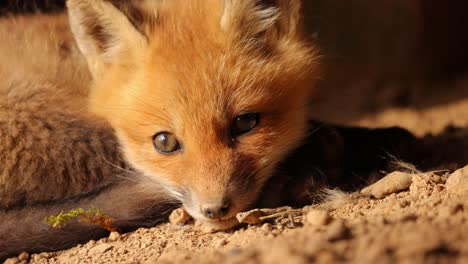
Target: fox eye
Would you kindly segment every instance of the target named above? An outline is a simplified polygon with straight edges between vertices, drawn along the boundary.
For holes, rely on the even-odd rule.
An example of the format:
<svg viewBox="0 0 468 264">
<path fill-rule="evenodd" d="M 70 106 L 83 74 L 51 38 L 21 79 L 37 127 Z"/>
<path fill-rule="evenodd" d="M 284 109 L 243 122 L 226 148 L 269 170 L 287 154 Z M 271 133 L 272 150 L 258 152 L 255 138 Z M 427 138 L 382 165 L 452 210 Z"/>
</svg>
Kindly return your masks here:
<svg viewBox="0 0 468 264">
<path fill-rule="evenodd" d="M 180 144 L 176 137 L 172 134 L 168 132 L 160 132 L 153 137 L 153 144 L 155 148 L 159 153 L 166 154 L 171 154 L 180 150 Z"/>
<path fill-rule="evenodd" d="M 255 128 L 258 124 L 260 120 L 260 114 L 258 113 L 247 113 L 236 116 L 234 120 L 231 128 L 231 132 L 232 136 L 238 136 L 249 132 Z"/>
</svg>

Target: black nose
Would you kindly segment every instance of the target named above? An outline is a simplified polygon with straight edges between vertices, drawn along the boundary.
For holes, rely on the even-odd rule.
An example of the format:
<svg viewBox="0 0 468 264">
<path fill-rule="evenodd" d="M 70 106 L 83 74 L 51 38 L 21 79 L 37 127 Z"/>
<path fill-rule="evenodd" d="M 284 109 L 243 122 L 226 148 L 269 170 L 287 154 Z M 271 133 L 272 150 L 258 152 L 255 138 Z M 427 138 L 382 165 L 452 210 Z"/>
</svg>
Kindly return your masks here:
<svg viewBox="0 0 468 264">
<path fill-rule="evenodd" d="M 202 212 L 205 217 L 212 219 L 217 219 L 221 218 L 227 214 L 229 212 L 230 208 L 230 202 L 227 200 L 220 200 L 222 201 L 202 204 L 201 209 Z"/>
</svg>

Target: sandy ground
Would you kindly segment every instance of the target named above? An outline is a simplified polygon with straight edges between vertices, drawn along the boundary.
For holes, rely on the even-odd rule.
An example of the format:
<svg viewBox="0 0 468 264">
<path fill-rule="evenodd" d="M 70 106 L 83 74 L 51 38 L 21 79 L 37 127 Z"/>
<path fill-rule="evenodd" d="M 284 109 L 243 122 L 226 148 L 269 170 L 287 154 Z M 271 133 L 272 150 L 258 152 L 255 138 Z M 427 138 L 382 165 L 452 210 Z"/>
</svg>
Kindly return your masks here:
<svg viewBox="0 0 468 264">
<path fill-rule="evenodd" d="M 132 233 L 111 236 L 63 251 L 29 255 L 25 253 L 4 263 L 36 263 L 221 263 L 335 263 L 339 262 L 364 263 L 468 263 L 468 167 L 455 171 L 418 172 L 403 167 L 400 174 L 391 173 L 366 190 L 348 194 L 334 192 L 330 201 L 278 214 L 274 217 L 254 225 L 246 225 L 228 232 L 213 232 L 196 224 L 178 225 L 165 223 L 150 229 L 140 229 Z M 392 110 L 370 119 L 374 125 L 378 122 L 385 124 L 406 117 L 403 123 L 416 134 L 435 133 L 431 129 L 443 122 L 447 125 L 459 126 L 468 120 L 467 115 L 453 113 L 455 108 L 464 113 L 468 107 L 468 101 L 463 100 L 444 108 L 447 114 L 443 115 L 442 107 L 423 112 L 405 110 L 405 114 L 400 115 L 398 110 Z"/>
<path fill-rule="evenodd" d="M 468 229 L 468 167 L 451 174 L 441 172 L 433 173 L 411 173 L 399 175 L 397 181 L 377 182 L 371 196 L 357 193 L 336 195 L 332 202 L 304 207 L 293 215 L 296 217 L 285 217 L 276 221 L 243 227 L 235 231 L 211 233 L 198 225 L 177 226 L 168 223 L 149 229 L 140 229 L 132 233 L 90 242 L 62 252 L 35 254 L 31 256 L 31 263 L 241 263 L 302 263 L 315 262 L 319 263 L 342 262 L 365 263 L 392 263 L 396 261 L 412 263 L 438 263 L 442 262 L 461 263 L 468 261 L 468 239 L 465 233 Z M 15 259 L 6 263 L 16 263 Z"/>
</svg>

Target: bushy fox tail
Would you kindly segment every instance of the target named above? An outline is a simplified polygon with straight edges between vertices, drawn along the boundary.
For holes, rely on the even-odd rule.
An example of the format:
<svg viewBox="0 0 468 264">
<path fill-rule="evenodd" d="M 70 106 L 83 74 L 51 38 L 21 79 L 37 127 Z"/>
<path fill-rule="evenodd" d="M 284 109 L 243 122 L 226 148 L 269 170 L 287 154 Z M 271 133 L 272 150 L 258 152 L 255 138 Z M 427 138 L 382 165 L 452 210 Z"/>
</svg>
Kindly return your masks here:
<svg viewBox="0 0 468 264">
<path fill-rule="evenodd" d="M 45 223 L 44 218 L 77 208 L 87 209 L 96 207 L 112 218 L 116 227 L 123 231 L 127 231 L 144 226 L 151 226 L 165 219 L 165 215 L 171 210 L 171 204 L 167 197 L 158 187 L 131 181 L 125 180 L 118 183 L 108 186 L 85 197 L 79 197 L 54 203 L 35 205 L 16 209 L 0 211 L 0 263 L 9 257 L 17 255 L 24 251 L 29 253 L 61 250 L 92 239 L 96 239 L 107 235 L 108 231 L 96 225 L 72 220 L 61 228 L 53 228 Z"/>
</svg>

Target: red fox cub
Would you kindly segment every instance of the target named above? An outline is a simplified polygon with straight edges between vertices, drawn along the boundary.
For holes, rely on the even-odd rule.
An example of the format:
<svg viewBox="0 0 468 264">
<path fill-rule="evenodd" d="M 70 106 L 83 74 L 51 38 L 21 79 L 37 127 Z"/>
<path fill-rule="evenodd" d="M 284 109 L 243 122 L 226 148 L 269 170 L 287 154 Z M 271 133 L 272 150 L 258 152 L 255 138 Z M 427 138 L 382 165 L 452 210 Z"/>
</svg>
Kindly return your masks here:
<svg viewBox="0 0 468 264">
<path fill-rule="evenodd" d="M 307 105 L 316 69 L 315 51 L 301 33 L 300 0 L 257 1 L 253 0 L 198 0 L 144 1 L 135 7 L 121 6 L 123 12 L 107 1 L 69 0 L 68 5 L 71 27 L 81 51 L 87 60 L 94 82 L 90 93 L 89 106 L 91 111 L 107 119 L 115 130 L 127 160 L 150 181 L 157 182 L 195 218 L 215 228 L 222 229 L 231 227 L 237 223 L 236 214 L 254 204 L 264 184 L 272 174 L 275 167 L 305 137 L 307 121 Z"/>
<path fill-rule="evenodd" d="M 236 224 L 235 214 L 255 205 L 263 188 L 281 161 L 302 142 L 307 130 L 307 104 L 317 72 L 316 52 L 302 34 L 300 0 L 186 0 L 134 1 L 68 0 L 68 21 L 77 44 L 72 39 L 65 16 L 43 16 L 0 19 L 0 159 L 0 260 L 23 251 L 33 252 L 60 249 L 104 235 L 103 229 L 83 223 L 72 223 L 57 231 L 43 224 L 44 217 L 74 208 L 96 206 L 114 218 L 117 226 L 122 229 L 155 224 L 167 210 L 167 206 L 181 204 L 196 219 L 218 229 L 230 228 Z"/>
</svg>

